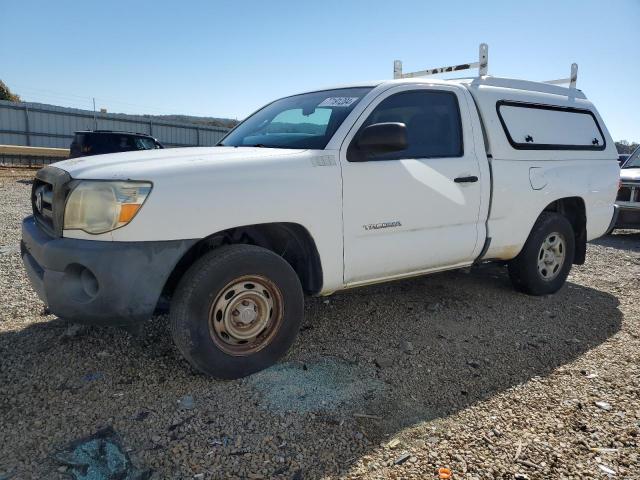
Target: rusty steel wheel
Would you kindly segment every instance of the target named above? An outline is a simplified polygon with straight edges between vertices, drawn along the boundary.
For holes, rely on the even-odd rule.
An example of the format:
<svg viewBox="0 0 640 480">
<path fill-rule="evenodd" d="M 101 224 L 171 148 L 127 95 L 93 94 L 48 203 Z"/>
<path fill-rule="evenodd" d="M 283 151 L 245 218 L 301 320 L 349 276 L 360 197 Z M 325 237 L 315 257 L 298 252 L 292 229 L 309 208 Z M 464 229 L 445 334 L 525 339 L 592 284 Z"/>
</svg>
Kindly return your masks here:
<svg viewBox="0 0 640 480">
<path fill-rule="evenodd" d="M 193 367 L 216 378 L 239 378 L 269 367 L 285 354 L 295 339 L 304 315 L 304 297 L 300 280 L 290 264 L 275 252 L 254 245 L 226 245 L 206 253 L 193 264 L 182 277 L 174 293 L 169 317 L 172 335 L 176 346 Z"/>
<path fill-rule="evenodd" d="M 231 282 L 223 288 L 212 304 L 209 315 L 209 320 L 211 337 L 215 344 L 223 351 L 231 355 L 240 356 L 248 355 L 258 351 L 268 344 L 281 326 L 283 316 L 282 295 L 277 286 L 271 281 L 264 277 L 256 275 L 247 275 L 239 278 Z"/>
</svg>

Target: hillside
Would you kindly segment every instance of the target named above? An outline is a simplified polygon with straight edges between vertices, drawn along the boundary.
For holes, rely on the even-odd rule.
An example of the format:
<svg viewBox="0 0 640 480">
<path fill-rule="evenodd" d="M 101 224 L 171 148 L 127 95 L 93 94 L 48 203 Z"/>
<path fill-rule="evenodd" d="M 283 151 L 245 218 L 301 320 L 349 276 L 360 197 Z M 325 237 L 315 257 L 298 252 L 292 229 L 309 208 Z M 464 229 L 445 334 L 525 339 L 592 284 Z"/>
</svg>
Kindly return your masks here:
<svg viewBox="0 0 640 480">
<path fill-rule="evenodd" d="M 239 123 L 238 120 L 226 118 L 208 117 L 201 117 L 195 116 L 174 114 L 170 115 L 149 115 L 145 114 L 144 117 L 162 120 L 200 124 L 210 126 L 217 126 L 227 128 L 232 128 Z"/>
</svg>

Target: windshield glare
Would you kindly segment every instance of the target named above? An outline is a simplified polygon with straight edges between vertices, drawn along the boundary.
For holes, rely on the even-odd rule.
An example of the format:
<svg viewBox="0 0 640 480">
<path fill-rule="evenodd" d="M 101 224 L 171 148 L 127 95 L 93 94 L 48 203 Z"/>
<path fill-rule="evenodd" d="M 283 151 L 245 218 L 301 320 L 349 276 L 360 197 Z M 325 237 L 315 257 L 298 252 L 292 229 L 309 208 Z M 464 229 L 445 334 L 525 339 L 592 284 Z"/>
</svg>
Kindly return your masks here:
<svg viewBox="0 0 640 480">
<path fill-rule="evenodd" d="M 638 147 L 627 160 L 623 165 L 622 168 L 640 168 L 640 147 Z"/>
<path fill-rule="evenodd" d="M 254 146 L 270 148 L 324 149 L 335 132 L 364 95 L 370 91 L 372 87 L 360 87 L 319 91 L 280 99 L 266 106 L 245 120 L 224 138 L 218 145 L 239 147 Z"/>
</svg>

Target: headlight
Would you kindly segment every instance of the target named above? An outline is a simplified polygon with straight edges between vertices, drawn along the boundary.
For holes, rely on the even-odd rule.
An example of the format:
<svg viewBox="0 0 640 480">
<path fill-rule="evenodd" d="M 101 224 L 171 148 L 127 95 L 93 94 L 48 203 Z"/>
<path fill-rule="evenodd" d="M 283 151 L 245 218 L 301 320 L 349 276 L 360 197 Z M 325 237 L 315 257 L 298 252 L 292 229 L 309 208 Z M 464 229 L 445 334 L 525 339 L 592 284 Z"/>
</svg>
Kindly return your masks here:
<svg viewBox="0 0 640 480">
<path fill-rule="evenodd" d="M 128 224 L 139 211 L 151 190 L 152 184 L 148 182 L 114 181 L 80 181 L 72 190 L 67 200 L 64 216 L 64 229 L 71 230 L 75 229 L 84 231 L 91 234 L 105 233 Z"/>
</svg>

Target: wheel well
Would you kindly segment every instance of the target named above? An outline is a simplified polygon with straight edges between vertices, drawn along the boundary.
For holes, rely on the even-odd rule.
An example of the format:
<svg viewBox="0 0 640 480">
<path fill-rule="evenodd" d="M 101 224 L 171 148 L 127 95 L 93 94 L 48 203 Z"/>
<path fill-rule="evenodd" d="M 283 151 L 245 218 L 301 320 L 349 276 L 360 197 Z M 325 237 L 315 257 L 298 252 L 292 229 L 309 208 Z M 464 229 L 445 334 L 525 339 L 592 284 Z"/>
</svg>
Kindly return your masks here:
<svg viewBox="0 0 640 480">
<path fill-rule="evenodd" d="M 566 217 L 572 225 L 575 235 L 575 251 L 574 264 L 584 264 L 586 255 L 586 240 L 587 236 L 586 229 L 586 210 L 584 200 L 579 197 L 567 197 L 555 201 L 549 204 L 544 210 L 559 213 Z"/>
<path fill-rule="evenodd" d="M 188 250 L 175 266 L 166 283 L 162 293 L 163 298 L 170 298 L 180 279 L 190 266 L 199 258 L 206 253 L 223 245 L 236 244 L 247 244 L 259 246 L 270 250 L 279 255 L 289 263 L 298 275 L 303 289 L 306 293 L 315 294 L 322 289 L 322 271 L 320 259 L 314 240 L 306 229 L 297 223 L 276 223 L 260 224 L 237 227 L 215 233 L 199 241 Z"/>
</svg>

